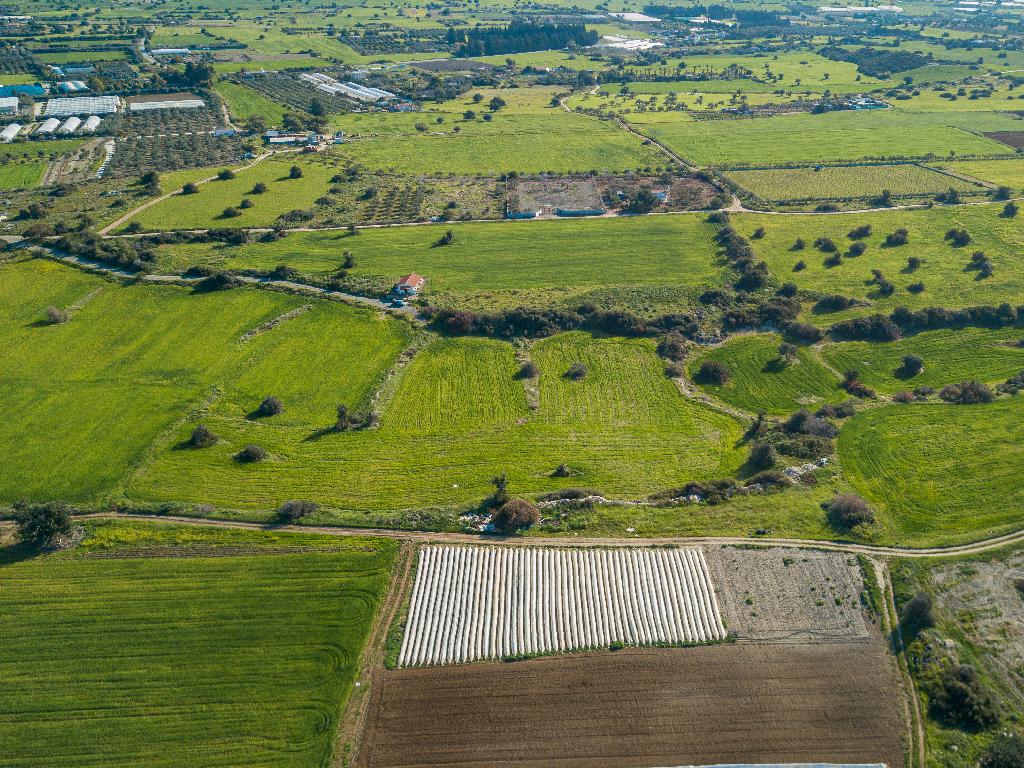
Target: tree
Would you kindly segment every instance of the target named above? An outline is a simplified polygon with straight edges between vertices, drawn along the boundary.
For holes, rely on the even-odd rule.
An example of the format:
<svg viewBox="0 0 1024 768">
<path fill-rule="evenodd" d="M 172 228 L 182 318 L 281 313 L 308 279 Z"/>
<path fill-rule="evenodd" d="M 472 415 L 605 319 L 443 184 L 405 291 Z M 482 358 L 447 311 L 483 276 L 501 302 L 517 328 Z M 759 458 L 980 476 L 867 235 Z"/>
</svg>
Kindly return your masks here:
<svg viewBox="0 0 1024 768">
<path fill-rule="evenodd" d="M 935 623 L 934 608 L 932 596 L 928 593 L 923 591 L 917 591 L 904 605 L 900 614 L 900 621 L 901 627 L 908 635 L 912 636 L 925 629 L 933 627 Z"/>
<path fill-rule="evenodd" d="M 282 413 L 284 409 L 283 403 L 277 398 L 273 396 L 267 396 L 261 403 L 256 412 L 257 416 L 265 417 L 278 415 Z"/>
<path fill-rule="evenodd" d="M 902 370 L 909 376 L 915 376 L 923 371 L 924 367 L 924 361 L 920 356 L 913 354 L 908 354 L 903 357 L 902 364 Z"/>
<path fill-rule="evenodd" d="M 491 524 L 497 529 L 506 533 L 513 533 L 539 523 L 540 518 L 539 511 L 535 505 L 527 499 L 511 499 L 503 504 L 492 517 Z"/>
<path fill-rule="evenodd" d="M 257 182 L 254 186 L 252 190 L 252 194 L 261 194 L 266 193 L 268 188 L 266 184 L 262 182 Z"/>
<path fill-rule="evenodd" d="M 566 378 L 573 380 L 581 380 L 586 377 L 588 373 L 588 369 L 586 365 L 579 361 L 574 361 L 565 373 Z"/>
<path fill-rule="evenodd" d="M 196 194 L 200 191 L 199 186 L 195 183 L 190 182 L 185 184 L 182 188 L 182 195 L 191 195 Z"/>
<path fill-rule="evenodd" d="M 313 514 L 317 512 L 319 508 L 316 503 L 308 501 L 294 500 L 290 500 L 285 502 L 279 506 L 276 512 L 278 519 L 286 522 L 293 523 L 302 518 Z"/>
<path fill-rule="evenodd" d="M 293 165 L 289 171 L 289 179 L 297 179 L 302 178 L 303 172 L 301 168 L 297 165 Z"/>
<path fill-rule="evenodd" d="M 787 342 L 782 342 L 778 348 L 779 359 L 786 365 L 790 365 L 799 361 L 799 351 L 795 344 Z"/>
<path fill-rule="evenodd" d="M 532 361 L 527 361 L 522 364 L 519 373 L 520 378 L 525 379 L 535 379 L 539 377 L 540 371 L 538 366 Z"/>
<path fill-rule="evenodd" d="M 874 512 L 863 498 L 855 494 L 848 493 L 835 495 L 826 505 L 829 521 L 833 526 L 847 531 L 859 525 L 865 525 L 873 523 L 875 519 Z"/>
<path fill-rule="evenodd" d="M 263 461 L 269 457 L 269 453 L 263 448 L 257 445 L 247 445 L 234 456 L 236 460 L 243 463 L 255 463 Z"/>
<path fill-rule="evenodd" d="M 750 465 L 758 469 L 768 469 L 775 466 L 778 457 L 776 450 L 772 445 L 766 443 L 759 442 L 752 444 L 750 456 Z"/>
<path fill-rule="evenodd" d="M 224 181 L 234 179 L 236 174 L 231 169 L 225 168 L 218 172 L 217 176 L 218 180 Z"/>
<path fill-rule="evenodd" d="M 660 201 L 649 187 L 645 185 L 633 191 L 628 201 L 623 210 L 628 213 L 635 214 L 644 214 L 649 213 L 659 205 Z"/>
<path fill-rule="evenodd" d="M 472 99 L 474 103 L 478 104 L 483 101 L 484 97 L 481 93 L 478 92 L 473 94 Z"/>
<path fill-rule="evenodd" d="M 979 729 L 993 726 L 999 722 L 999 706 L 982 681 L 975 667 L 968 665 L 954 665 L 943 669 L 937 682 L 930 687 L 928 693 L 931 711 L 939 720 L 951 725 L 956 725 L 974 729 Z"/>
<path fill-rule="evenodd" d="M 42 504 L 16 504 L 14 508 L 14 519 L 18 541 L 34 548 L 41 548 L 51 545 L 56 537 L 67 535 L 71 530 L 71 517 L 75 510 L 63 502 L 50 502 Z"/>
<path fill-rule="evenodd" d="M 66 311 L 52 305 L 47 307 L 45 311 L 46 313 L 47 319 L 50 324 L 62 324 L 68 321 L 68 315 Z"/>
<path fill-rule="evenodd" d="M 1009 200 L 1012 194 L 1012 190 L 1007 186 L 999 186 L 993 195 L 993 200 L 1002 201 Z"/>
<path fill-rule="evenodd" d="M 309 112 L 312 116 L 319 117 L 323 117 L 328 113 L 322 102 L 317 98 L 313 98 L 310 103 Z"/>
<path fill-rule="evenodd" d="M 1017 216 L 1019 208 L 1017 204 L 1011 201 L 1006 203 L 1002 212 L 1001 216 L 1004 218 L 1013 218 Z"/>
<path fill-rule="evenodd" d="M 222 218 L 235 218 L 241 216 L 242 212 L 237 208 L 233 207 L 229 207 L 224 209 L 222 213 Z"/>
<path fill-rule="evenodd" d="M 493 508 L 500 507 L 506 503 L 509 499 L 508 486 L 508 480 L 505 472 L 492 478 L 491 483 L 495 489 L 488 501 L 488 505 Z"/>
<path fill-rule="evenodd" d="M 994 739 L 982 756 L 978 768 L 1024 768 L 1024 739 L 1017 735 L 1011 734 L 1001 734 Z"/>
<path fill-rule="evenodd" d="M 217 443 L 220 438 L 210 430 L 204 424 L 199 424 L 194 428 L 187 445 L 192 448 L 203 448 L 211 446 Z"/>
<path fill-rule="evenodd" d="M 466 110 L 463 114 L 463 119 L 466 121 L 472 121 L 476 119 L 476 115 L 475 111 L 471 110 Z"/>
<path fill-rule="evenodd" d="M 442 247 L 450 245 L 454 240 L 454 232 L 449 229 L 439 238 L 434 242 L 434 246 L 438 247 Z"/>
<path fill-rule="evenodd" d="M 668 360 L 676 362 L 681 362 L 685 360 L 688 354 L 689 348 L 686 340 L 680 333 L 673 331 L 662 338 L 657 347 L 657 353 L 662 357 Z"/>
<path fill-rule="evenodd" d="M 711 384 L 720 386 L 726 384 L 730 378 L 730 374 L 726 366 L 719 361 L 711 360 L 707 360 L 702 362 L 699 368 L 697 377 L 700 381 Z"/>
<path fill-rule="evenodd" d="M 493 112 L 497 111 L 501 108 L 506 105 L 505 100 L 498 96 L 494 96 L 490 101 L 488 105 L 489 109 Z"/>
</svg>

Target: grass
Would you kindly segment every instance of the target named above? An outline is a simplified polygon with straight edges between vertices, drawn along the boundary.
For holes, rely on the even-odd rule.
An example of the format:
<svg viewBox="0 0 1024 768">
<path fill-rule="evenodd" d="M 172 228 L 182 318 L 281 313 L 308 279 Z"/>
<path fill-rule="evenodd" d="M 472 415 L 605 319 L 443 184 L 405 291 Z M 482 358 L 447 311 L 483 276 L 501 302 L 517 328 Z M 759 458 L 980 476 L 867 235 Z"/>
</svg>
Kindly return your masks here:
<svg viewBox="0 0 1024 768">
<path fill-rule="evenodd" d="M 22 189 L 38 186 L 47 167 L 46 162 L 22 161 L 0 165 L 0 189 Z"/>
<path fill-rule="evenodd" d="M 941 167 L 950 172 L 968 175 L 998 185 L 1008 186 L 1019 194 L 1024 185 L 1024 168 L 1019 160 L 995 160 L 993 161 L 967 161 L 948 163 L 943 163 Z"/>
<path fill-rule="evenodd" d="M 802 290 L 827 294 L 835 293 L 864 300 L 868 304 L 846 311 L 827 314 L 808 314 L 813 322 L 828 324 L 855 315 L 888 312 L 901 305 L 914 309 L 930 306 L 956 307 L 1017 301 L 1024 292 L 1024 234 L 1019 219 L 1000 218 L 1001 204 L 949 208 L 938 205 L 930 210 L 898 211 L 822 216 L 788 216 L 754 215 L 733 216 L 740 233 L 748 235 L 759 227 L 764 227 L 766 236 L 752 242 L 756 253 L 780 280 L 793 282 Z M 852 242 L 846 234 L 862 225 L 872 225 L 873 233 L 863 240 L 868 250 L 857 258 L 844 258 L 838 267 L 824 266 L 826 255 L 812 247 L 817 237 L 830 237 L 844 253 Z M 965 270 L 973 252 L 983 250 L 996 266 L 993 276 L 979 280 L 976 272 Z M 943 236 L 953 227 L 966 227 L 973 240 L 967 247 L 955 248 Z M 889 298 L 879 295 L 872 280 L 872 269 L 879 269 L 897 288 Z M 909 231 L 909 244 L 899 247 L 883 248 L 885 236 L 901 227 Z M 907 272 L 907 259 L 913 255 L 924 262 L 917 270 Z M 908 285 L 922 281 L 926 289 L 917 295 L 908 291 Z M 806 248 L 797 252 L 791 248 L 798 237 L 806 241 Z M 797 262 L 804 261 L 807 269 L 792 271 Z"/>
<path fill-rule="evenodd" d="M 839 387 L 835 376 L 824 367 L 810 348 L 799 347 L 797 362 L 782 366 L 777 351 L 782 339 L 772 333 L 737 337 L 716 348 L 695 357 L 689 367 L 690 375 L 695 377 L 702 361 L 711 360 L 724 364 L 730 373 L 730 382 L 721 386 L 701 383 L 703 389 L 729 404 L 753 413 L 761 411 L 777 415 L 788 414 L 802 407 L 809 407 L 826 402 L 838 402 L 845 398 L 845 394 Z"/>
<path fill-rule="evenodd" d="M 171 448 L 185 433 L 171 435 L 151 466 L 131 485 L 130 495 L 146 500 L 201 500 L 229 508 L 259 510 L 288 498 L 312 498 L 348 513 L 343 519 L 373 525 L 387 515 L 404 510 L 474 505 L 490 491 L 489 478 L 507 471 L 513 494 L 534 494 L 573 484 L 596 487 L 613 496 L 630 498 L 690 480 L 732 474 L 743 461 L 739 423 L 683 398 L 663 372 L 650 340 L 601 339 L 574 332 L 538 342 L 530 353 L 541 370 L 537 411 L 530 410 L 510 345 L 483 339 L 439 339 L 418 355 L 404 373 L 376 429 L 311 437 L 312 433 L 268 420 L 256 423 L 228 416 L 206 420 L 223 439 L 222 444 L 202 451 L 176 451 Z M 230 455 L 249 441 L 263 445 L 275 458 L 256 465 L 239 465 Z M 577 359 L 590 368 L 583 381 L 570 381 L 562 376 Z M 569 464 L 576 474 L 568 480 L 548 476 L 561 463 Z"/>
<path fill-rule="evenodd" d="M 989 188 L 985 185 L 969 182 L 913 164 L 896 165 L 867 165 L 863 166 L 757 170 L 751 171 L 731 171 L 723 174 L 730 180 L 766 201 L 811 200 L 842 198 L 869 198 L 878 196 L 886 189 L 896 197 L 933 195 L 953 187 L 962 193 L 986 193 Z"/>
<path fill-rule="evenodd" d="M 840 434 L 837 451 L 850 485 L 877 508 L 884 535 L 911 547 L 932 543 L 982 539 L 1020 527 L 1020 510 L 1024 501 L 1024 486 L 1019 469 L 1024 458 L 1024 401 L 1017 397 L 977 406 L 936 404 L 892 405 L 866 410 L 847 422 Z"/>
<path fill-rule="evenodd" d="M 1015 130 L 1016 120 L 994 113 L 957 115 L 944 113 L 913 113 L 879 110 L 864 112 L 833 112 L 822 115 L 792 114 L 766 118 L 688 122 L 649 121 L 646 114 L 632 114 L 629 120 L 692 163 L 733 168 L 752 166 L 828 163 L 866 159 L 944 157 L 950 154 L 987 156 L 1007 154 L 1007 147 L 970 131 L 1002 130 L 986 126 L 1000 125 L 1006 130 Z"/>
<path fill-rule="evenodd" d="M 289 372 L 311 377 L 316 369 L 318 378 L 307 390 L 329 389 L 331 400 L 322 407 L 325 421 L 339 402 L 358 406 L 405 341 L 404 324 L 382 321 L 370 312 L 331 303 L 318 303 L 310 312 L 240 345 L 239 338 L 246 332 L 302 304 L 297 297 L 254 290 L 194 295 L 182 289 L 146 286 L 120 287 L 46 261 L 4 265 L 0 288 L 0 342 L 8 353 L 0 392 L 18 418 L 5 420 L 0 427 L 7 470 L 0 479 L 1 500 L 61 498 L 78 502 L 93 502 L 113 496 L 143 459 L 155 439 L 205 400 L 226 392 L 226 403 L 247 401 L 256 374 L 264 385 L 287 393 L 291 384 L 285 371 L 270 373 L 262 368 L 264 358 L 275 353 L 289 360 Z M 42 313 L 47 306 L 72 307 L 69 323 L 45 326 Z M 313 415 L 293 400 L 294 418 Z M 317 362 L 345 371 L 326 377 Z M 306 342 L 300 333 L 317 334 L 317 340 Z"/>
<path fill-rule="evenodd" d="M 227 81 L 220 81 L 212 89 L 227 102 L 232 117 L 237 120 L 244 121 L 252 117 L 264 117 L 269 125 L 280 125 L 287 110 L 256 91 L 243 85 Z"/>
<path fill-rule="evenodd" d="M 202 246 L 173 246 L 160 249 L 164 270 L 213 260 L 227 268 L 270 269 L 283 262 L 303 272 L 322 274 L 338 269 L 343 251 L 351 251 L 357 262 L 350 275 L 390 286 L 400 275 L 415 271 L 428 277 L 427 295 L 434 304 L 490 308 L 593 300 L 600 305 L 607 299 L 620 307 L 624 301 L 640 312 L 663 311 L 677 306 L 702 285 L 721 283 L 726 275 L 712 249 L 713 228 L 698 215 L 639 218 L 608 218 L 585 221 L 501 222 L 366 229 L 354 237 L 342 232 L 295 233 L 271 244 L 256 243 L 234 248 Z M 452 244 L 444 247 L 431 247 L 450 227 L 456 236 Z"/>
<path fill-rule="evenodd" d="M 827 361 L 839 371 L 858 370 L 863 382 L 880 392 L 888 394 L 921 386 L 940 388 L 945 384 L 975 379 L 994 384 L 1002 382 L 1024 369 L 1024 348 L 1017 346 L 1024 332 L 1009 330 L 996 331 L 969 328 L 957 330 L 930 331 L 889 343 L 848 342 L 824 346 L 823 354 Z M 910 378 L 903 372 L 903 356 L 915 353 L 925 361 L 925 370 Z"/>
<path fill-rule="evenodd" d="M 5 744 L 4 759 L 18 765 L 113 766 L 132 764 L 155 766 L 266 765 L 302 767 L 329 764 L 336 723 L 350 691 L 375 608 L 385 588 L 397 547 L 392 541 L 364 538 L 340 541 L 335 538 L 251 532 L 205 532 L 162 525 L 90 521 L 82 548 L 0 565 L 0 609 L 6 617 L 0 630 L 0 658 L 4 671 L 4 701 L 0 709 L 0 740 Z"/>
</svg>

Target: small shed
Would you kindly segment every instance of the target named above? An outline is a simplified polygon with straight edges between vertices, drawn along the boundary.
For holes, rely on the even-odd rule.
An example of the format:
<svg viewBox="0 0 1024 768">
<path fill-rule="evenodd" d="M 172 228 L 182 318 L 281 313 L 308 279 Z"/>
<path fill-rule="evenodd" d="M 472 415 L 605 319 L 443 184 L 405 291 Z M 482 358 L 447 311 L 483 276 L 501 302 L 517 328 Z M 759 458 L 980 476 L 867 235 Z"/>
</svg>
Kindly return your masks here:
<svg viewBox="0 0 1024 768">
<path fill-rule="evenodd" d="M 425 277 L 415 273 L 411 273 L 400 278 L 394 287 L 393 292 L 398 295 L 403 296 L 412 296 L 418 294 L 425 283 Z"/>
</svg>

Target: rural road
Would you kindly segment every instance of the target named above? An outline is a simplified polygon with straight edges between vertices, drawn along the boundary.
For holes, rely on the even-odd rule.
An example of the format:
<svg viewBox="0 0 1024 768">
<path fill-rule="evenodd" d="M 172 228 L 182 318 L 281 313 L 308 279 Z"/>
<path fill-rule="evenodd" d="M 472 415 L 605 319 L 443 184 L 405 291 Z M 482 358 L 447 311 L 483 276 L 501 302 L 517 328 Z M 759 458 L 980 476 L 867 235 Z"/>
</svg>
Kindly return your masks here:
<svg viewBox="0 0 1024 768">
<path fill-rule="evenodd" d="M 268 530 L 341 536 L 377 536 L 418 543 L 447 543 L 530 546 L 588 547 L 593 546 L 648 546 L 718 544 L 770 547 L 794 547 L 833 551 L 879 557 L 930 558 L 950 558 L 982 553 L 1010 545 L 1024 542 L 1024 529 L 976 542 L 946 547 L 910 548 L 861 544 L 833 541 L 762 537 L 715 536 L 699 537 L 578 537 L 510 536 L 334 526 L 281 525 L 177 516 L 103 512 L 80 515 L 80 519 L 98 519 L 109 518 L 148 521 L 160 521 L 199 526 L 255 530 Z"/>
</svg>

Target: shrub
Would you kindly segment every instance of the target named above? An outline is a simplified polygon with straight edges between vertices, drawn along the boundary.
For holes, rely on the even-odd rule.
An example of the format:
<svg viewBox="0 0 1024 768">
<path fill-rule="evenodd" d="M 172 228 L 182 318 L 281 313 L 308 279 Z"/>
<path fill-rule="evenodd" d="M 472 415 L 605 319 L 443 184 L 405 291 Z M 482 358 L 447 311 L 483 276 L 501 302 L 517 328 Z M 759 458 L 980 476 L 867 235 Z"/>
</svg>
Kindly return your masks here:
<svg viewBox="0 0 1024 768">
<path fill-rule="evenodd" d="M 232 289 L 242 285 L 242 281 L 236 276 L 228 272 L 217 271 L 205 277 L 195 285 L 195 290 L 199 292 L 209 292 Z"/>
<path fill-rule="evenodd" d="M 999 720 L 999 711 L 997 703 L 990 692 L 982 682 L 976 668 L 969 665 L 957 665 L 944 668 L 935 683 L 927 687 L 931 713 L 939 720 L 949 725 L 965 727 L 971 729 L 981 729 L 996 725 Z"/>
<path fill-rule="evenodd" d="M 900 228 L 887 235 L 883 244 L 887 247 L 896 247 L 904 245 L 909 242 L 908 232 L 905 228 Z"/>
<path fill-rule="evenodd" d="M 857 240 L 869 237 L 872 233 L 872 226 L 869 224 L 865 224 L 852 229 L 847 236 L 850 239 Z"/>
<path fill-rule="evenodd" d="M 436 247 L 443 247 L 451 244 L 454 240 L 454 232 L 449 229 L 439 238 L 432 244 Z"/>
<path fill-rule="evenodd" d="M 794 265 L 793 270 L 795 272 L 803 271 L 806 267 L 806 261 L 800 260 Z"/>
<path fill-rule="evenodd" d="M 1006 203 L 1001 214 L 1002 218 L 1013 218 L 1017 216 L 1020 207 L 1014 202 L 1011 201 Z"/>
<path fill-rule="evenodd" d="M 757 227 L 751 235 L 751 239 L 760 239 L 764 237 L 766 233 L 765 227 Z"/>
<path fill-rule="evenodd" d="M 909 376 L 916 376 L 924 370 L 924 361 L 920 356 L 913 354 L 906 354 L 902 360 L 902 371 Z"/>
<path fill-rule="evenodd" d="M 814 310 L 818 312 L 828 312 L 828 313 L 846 310 L 856 305 L 857 300 L 837 294 L 829 294 L 821 297 L 814 306 Z"/>
<path fill-rule="evenodd" d="M 586 377 L 588 373 L 588 369 L 586 365 L 579 361 L 577 361 L 571 364 L 565 375 L 568 378 L 572 380 L 580 380 Z"/>
<path fill-rule="evenodd" d="M 994 400 L 995 394 L 988 385 L 975 380 L 946 385 L 939 393 L 939 397 L 946 402 L 957 404 L 970 404 L 989 403 Z"/>
<path fill-rule="evenodd" d="M 1024 369 L 1021 372 L 1010 378 L 1004 383 L 997 386 L 997 390 L 1004 393 L 1014 395 L 1024 390 Z"/>
<path fill-rule="evenodd" d="M 245 198 L 240 202 L 238 207 L 241 209 L 248 209 L 254 207 L 254 203 L 251 199 Z"/>
<path fill-rule="evenodd" d="M 507 502 L 510 497 L 507 489 L 508 485 L 507 475 L 503 473 L 492 478 L 490 483 L 496 488 L 486 502 L 491 508 L 496 508 L 501 506 Z"/>
<path fill-rule="evenodd" d="M 298 179 L 303 177 L 303 172 L 301 168 L 296 165 L 292 165 L 289 171 L 289 179 Z"/>
<path fill-rule="evenodd" d="M 791 247 L 791 250 L 796 251 L 803 250 L 806 246 L 805 241 L 801 238 L 797 238 Z"/>
<path fill-rule="evenodd" d="M 269 457 L 269 453 L 263 448 L 257 445 L 247 445 L 234 456 L 236 460 L 243 463 L 255 463 L 263 461 Z"/>
<path fill-rule="evenodd" d="M 194 183 L 190 182 L 185 184 L 182 188 L 181 193 L 184 195 L 190 195 L 197 194 L 200 190 L 198 185 Z"/>
<path fill-rule="evenodd" d="M 266 184 L 262 182 L 257 182 L 251 191 L 254 194 L 263 194 L 267 192 L 268 188 Z"/>
<path fill-rule="evenodd" d="M 47 320 L 50 324 L 62 324 L 68 321 L 68 316 L 67 312 L 55 306 L 50 305 L 46 308 L 45 312 Z"/>
<path fill-rule="evenodd" d="M 571 476 L 571 470 L 568 465 L 563 463 L 557 466 L 551 473 L 551 477 L 563 478 Z"/>
<path fill-rule="evenodd" d="M 915 271 L 922 265 L 922 261 L 919 257 L 915 256 L 910 256 L 907 260 L 906 271 L 911 272 Z"/>
<path fill-rule="evenodd" d="M 50 546 L 58 536 L 64 536 L 71 532 L 71 519 L 76 510 L 62 502 L 49 502 L 41 504 L 27 504 L 19 503 L 14 505 L 14 517 L 16 537 L 19 542 L 35 548 Z"/>
<path fill-rule="evenodd" d="M 776 293 L 780 296 L 788 298 L 792 298 L 796 297 L 798 293 L 798 289 L 795 283 L 787 282 L 782 284 Z"/>
<path fill-rule="evenodd" d="M 670 361 L 680 362 L 686 359 L 688 352 L 688 345 L 686 340 L 682 335 L 677 332 L 671 332 L 662 338 L 657 347 L 657 353 L 662 357 Z"/>
<path fill-rule="evenodd" d="M 852 243 L 847 252 L 847 257 L 859 257 L 866 251 L 867 247 L 865 243 L 859 241 Z"/>
<path fill-rule="evenodd" d="M 844 530 L 849 530 L 860 525 L 868 525 L 874 523 L 875 519 L 874 513 L 867 501 L 855 494 L 849 493 L 835 495 L 826 505 L 826 509 L 829 521 L 834 527 Z"/>
<path fill-rule="evenodd" d="M 217 179 L 223 181 L 230 180 L 235 178 L 235 173 L 231 169 L 225 168 L 218 172 Z"/>
<path fill-rule="evenodd" d="M 267 396 L 260 404 L 256 411 L 256 415 L 260 417 L 268 417 L 281 414 L 284 410 L 283 403 L 277 397 L 271 396 Z"/>
<path fill-rule="evenodd" d="M 749 461 L 752 466 L 758 469 L 768 469 L 775 466 L 778 457 L 776 449 L 772 445 L 765 443 L 757 442 L 752 445 Z"/>
<path fill-rule="evenodd" d="M 519 377 L 523 379 L 534 379 L 539 378 L 540 370 L 536 363 L 532 361 L 527 361 L 522 364 L 519 373 Z"/>
<path fill-rule="evenodd" d="M 806 343 L 815 343 L 821 340 L 824 336 L 823 331 L 817 326 L 807 323 L 803 323 L 791 322 L 783 326 L 784 332 L 791 337 Z"/>
<path fill-rule="evenodd" d="M 999 186 L 993 195 L 993 200 L 1002 201 L 1009 200 L 1012 195 L 1012 190 L 1007 186 Z"/>
<path fill-rule="evenodd" d="M 220 438 L 210 430 L 204 424 L 199 424 L 194 429 L 187 443 L 190 448 L 203 448 L 211 446 L 217 443 Z"/>
<path fill-rule="evenodd" d="M 903 605 L 900 615 L 900 625 L 904 632 L 912 636 L 925 629 L 932 628 L 935 624 L 934 608 L 932 596 L 928 593 L 923 591 L 918 591 Z"/>
<path fill-rule="evenodd" d="M 825 258 L 823 261 L 823 265 L 826 267 L 831 268 L 840 266 L 842 263 L 842 258 L 841 254 L 837 253 L 833 253 Z"/>
<path fill-rule="evenodd" d="M 294 500 L 284 502 L 277 510 L 276 514 L 279 519 L 288 522 L 294 522 L 302 518 L 313 514 L 317 512 L 319 508 L 316 503 L 308 501 Z"/>
<path fill-rule="evenodd" d="M 1019 735 L 1009 734 L 1001 734 L 994 738 L 980 759 L 979 768 L 1024 768 L 1024 740 Z"/>
<path fill-rule="evenodd" d="M 832 239 L 825 237 L 820 237 L 815 240 L 814 245 L 815 248 L 824 253 L 833 253 L 839 250 L 838 248 Z"/>
<path fill-rule="evenodd" d="M 509 500 L 501 505 L 490 521 L 496 529 L 506 533 L 511 533 L 528 528 L 539 523 L 540 517 L 537 507 L 530 501 L 518 498 Z"/>
<path fill-rule="evenodd" d="M 912 392 L 906 390 L 895 393 L 892 397 L 892 401 L 899 403 L 908 403 L 915 402 L 917 398 Z"/>
<path fill-rule="evenodd" d="M 702 362 L 699 368 L 697 377 L 701 382 L 720 386 L 726 384 L 730 378 L 730 374 L 727 368 L 723 363 L 713 360 L 707 360 Z"/>
<path fill-rule="evenodd" d="M 919 294 L 925 291 L 925 286 L 923 282 L 919 281 L 907 285 L 907 289 L 909 293 L 915 294 Z"/>
<path fill-rule="evenodd" d="M 969 244 L 973 240 L 965 228 L 952 228 L 944 234 L 944 239 L 949 240 L 954 247 L 963 247 Z"/>
<path fill-rule="evenodd" d="M 222 213 L 222 218 L 234 218 L 238 217 L 242 215 L 241 211 L 234 207 L 229 207 L 224 209 Z"/>
</svg>

